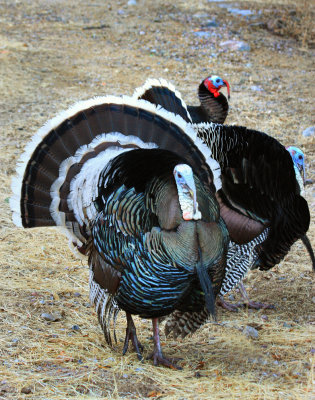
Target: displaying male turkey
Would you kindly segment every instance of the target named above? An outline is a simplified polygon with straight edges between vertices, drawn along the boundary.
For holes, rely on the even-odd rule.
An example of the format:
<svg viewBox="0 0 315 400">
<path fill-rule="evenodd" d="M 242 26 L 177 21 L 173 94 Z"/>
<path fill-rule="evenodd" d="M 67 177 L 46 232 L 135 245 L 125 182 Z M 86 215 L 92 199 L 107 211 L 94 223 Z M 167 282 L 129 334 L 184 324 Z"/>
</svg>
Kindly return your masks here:
<svg viewBox="0 0 315 400">
<path fill-rule="evenodd" d="M 227 226 L 232 240 L 230 244 L 227 260 L 227 273 L 220 292 L 221 297 L 238 284 L 250 269 L 257 268 L 265 270 L 271 268 L 282 260 L 294 242 L 300 238 L 307 247 L 313 262 L 311 245 L 306 245 L 308 240 L 305 234 L 308 229 L 310 217 L 307 203 L 304 198 L 300 196 L 300 187 L 296 178 L 294 166 L 288 152 L 277 140 L 263 133 L 236 126 L 224 126 L 211 123 L 193 124 L 198 136 L 208 145 L 214 158 L 219 162 L 222 173 L 222 188 L 216 193 L 220 206 L 220 212 Z M 159 92 L 165 95 L 153 98 L 155 104 L 161 99 L 161 106 L 179 115 L 187 121 L 192 120 L 188 109 L 179 92 L 172 89 L 171 85 L 165 81 L 157 80 L 150 86 L 160 86 Z M 205 314 L 201 313 L 188 314 L 176 312 L 166 325 L 166 331 L 184 335 L 188 333 L 183 328 L 194 331 L 204 319 Z M 151 85 L 147 84 L 134 93 L 150 101 L 150 96 L 146 95 L 145 87 Z M 267 305 L 251 302 L 255 308 Z"/>
<path fill-rule="evenodd" d="M 181 118 L 156 107 L 147 102 L 126 97 L 101 97 L 78 103 L 46 123 L 32 139 L 21 158 L 17 176 L 12 183 L 14 194 L 10 202 L 15 223 L 26 228 L 45 226 L 60 226 L 69 237 L 72 248 L 89 257 L 91 300 L 94 304 L 107 342 L 111 345 L 110 322 L 112 317 L 115 321 L 119 309 L 126 311 L 127 327 L 123 354 L 127 351 L 130 339 L 140 359 L 142 347 L 138 340 L 132 314 L 153 320 L 154 350 L 151 356 L 156 364 L 177 366 L 162 354 L 159 337 L 158 318 L 177 310 L 181 312 L 199 312 L 205 309 L 207 314 L 215 315 L 215 298 L 219 291 L 224 277 L 226 253 L 229 237 L 214 193 L 220 185 L 218 164 L 211 157 L 211 151 L 198 139 L 195 130 Z"/>
<path fill-rule="evenodd" d="M 170 82 L 163 79 L 148 79 L 144 85 L 135 90 L 133 97 L 145 100 L 157 105 L 161 105 L 165 109 L 182 116 L 188 122 L 198 123 L 205 122 L 213 122 L 223 124 L 227 116 L 229 107 L 227 99 L 220 91 L 221 87 L 226 87 L 228 92 L 228 99 L 230 99 L 230 87 L 227 81 L 215 75 L 211 75 L 204 79 L 200 84 L 198 88 L 198 95 L 200 102 L 200 106 L 187 106 L 182 100 L 181 95 Z"/>
</svg>

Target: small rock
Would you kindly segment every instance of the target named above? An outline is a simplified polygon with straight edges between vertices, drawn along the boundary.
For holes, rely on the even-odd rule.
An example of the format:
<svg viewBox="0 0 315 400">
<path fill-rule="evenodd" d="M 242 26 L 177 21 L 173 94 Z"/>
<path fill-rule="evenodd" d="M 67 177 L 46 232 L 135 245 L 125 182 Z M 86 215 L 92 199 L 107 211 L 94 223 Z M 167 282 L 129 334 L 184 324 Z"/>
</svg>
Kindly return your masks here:
<svg viewBox="0 0 315 400">
<path fill-rule="evenodd" d="M 313 298 L 312 296 L 312 301 L 315 305 L 315 296 Z"/>
<path fill-rule="evenodd" d="M 41 317 L 47 321 L 55 322 L 60 320 L 61 319 L 61 315 L 57 314 L 46 313 L 42 313 L 41 316 Z"/>
<path fill-rule="evenodd" d="M 194 32 L 194 35 L 200 38 L 210 38 L 212 35 L 212 33 L 208 31 L 196 31 L 198 32 Z"/>
<path fill-rule="evenodd" d="M 235 15 L 246 16 L 246 17 L 253 14 L 254 13 L 250 10 L 243 10 L 235 8 L 228 8 L 228 10 L 231 14 Z"/>
<path fill-rule="evenodd" d="M 262 315 L 261 318 L 262 319 L 265 321 L 268 321 L 269 319 L 267 315 Z"/>
<path fill-rule="evenodd" d="M 253 339 L 258 339 L 259 335 L 258 331 L 254 328 L 250 326 L 246 326 L 243 331 L 243 333 L 247 336 L 252 338 Z"/>
<path fill-rule="evenodd" d="M 283 327 L 290 328 L 292 328 L 292 325 L 287 323 L 288 322 L 284 322 L 283 325 Z"/>
<path fill-rule="evenodd" d="M 32 391 L 31 388 L 27 387 L 23 387 L 21 390 L 21 393 L 25 394 L 29 394 L 33 392 Z"/>
<path fill-rule="evenodd" d="M 260 92 L 264 90 L 259 86 L 255 85 L 254 85 L 253 85 L 249 88 L 253 91 L 259 91 Z"/>
<path fill-rule="evenodd" d="M 81 297 L 81 294 L 78 292 L 76 292 L 72 295 L 75 297 Z"/>
<path fill-rule="evenodd" d="M 245 42 L 241 41 L 232 40 L 228 40 L 220 43 L 220 46 L 226 49 L 228 49 L 232 51 L 250 51 L 251 49 L 249 44 Z"/>
<path fill-rule="evenodd" d="M 72 328 L 72 330 L 77 331 L 81 330 L 79 329 L 81 328 L 77 325 L 73 325 Z"/>
<path fill-rule="evenodd" d="M 132 5 L 137 5 L 137 1 L 135 0 L 129 0 L 127 4 L 127 5 L 131 6 Z"/>
<path fill-rule="evenodd" d="M 204 23 L 203 26 L 206 27 L 218 27 L 218 23 L 217 23 L 214 18 L 213 20 L 209 20 Z"/>
<path fill-rule="evenodd" d="M 199 19 L 203 19 L 208 17 L 209 15 L 205 13 L 197 13 L 193 15 L 194 18 Z"/>
<path fill-rule="evenodd" d="M 303 136 L 306 137 L 315 136 L 315 126 L 311 126 L 311 127 L 306 128 L 302 133 Z"/>
</svg>

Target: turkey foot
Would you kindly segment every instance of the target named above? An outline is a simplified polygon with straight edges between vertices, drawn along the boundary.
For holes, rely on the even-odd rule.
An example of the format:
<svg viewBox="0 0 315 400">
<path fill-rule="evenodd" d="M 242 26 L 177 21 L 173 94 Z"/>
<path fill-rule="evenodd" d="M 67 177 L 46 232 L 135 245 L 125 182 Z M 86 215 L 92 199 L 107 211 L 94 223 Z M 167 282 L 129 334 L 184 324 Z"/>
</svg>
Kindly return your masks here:
<svg viewBox="0 0 315 400">
<path fill-rule="evenodd" d="M 164 356 L 161 348 L 158 323 L 158 318 L 154 318 L 152 321 L 153 325 L 154 341 L 154 351 L 146 358 L 149 359 L 153 359 L 153 362 L 155 366 L 161 365 L 160 364 L 170 368 L 175 369 L 181 370 L 182 368 L 176 364 L 176 362 L 182 360 L 179 358 L 168 358 Z"/>
<path fill-rule="evenodd" d="M 223 296 L 219 296 L 217 300 L 217 305 L 218 305 L 227 310 L 233 312 L 238 312 L 238 308 L 243 305 L 239 303 L 235 304 L 230 303 L 224 300 Z"/>
<path fill-rule="evenodd" d="M 273 309 L 276 307 L 272 304 L 270 304 L 252 301 L 250 300 L 246 290 L 245 287 L 241 281 L 239 284 L 239 288 L 242 296 L 245 301 L 244 306 L 253 309 L 258 309 L 256 310 L 263 309 Z"/>
<path fill-rule="evenodd" d="M 247 308 L 259 310 L 260 309 L 275 309 L 275 306 L 272 304 L 258 302 L 252 301 L 249 300 L 248 302 L 241 304 L 245 307 L 249 307 Z"/>
<path fill-rule="evenodd" d="M 242 297 L 245 302 L 239 302 L 235 304 L 232 304 L 224 300 L 223 296 L 219 296 L 217 302 L 218 305 L 229 311 L 233 312 L 237 312 L 240 307 L 247 307 L 251 309 L 257 309 L 255 310 L 264 309 L 273 309 L 276 307 L 272 304 L 270 304 L 252 301 L 250 300 L 246 290 L 242 282 L 240 284 L 239 282 L 239 287 Z"/>
<path fill-rule="evenodd" d="M 244 303 L 239 302 L 235 304 L 230 303 L 226 301 L 220 296 L 217 301 L 217 305 L 218 305 L 227 310 L 231 312 L 238 312 L 239 307 L 240 308 L 247 307 L 251 309 L 257 309 L 255 310 L 264 309 L 273 309 L 276 307 L 272 304 L 270 304 L 252 301 L 249 300 Z"/>
<path fill-rule="evenodd" d="M 125 355 L 128 349 L 130 339 L 132 343 L 135 351 L 139 360 L 142 360 L 143 358 L 142 354 L 143 348 L 137 337 L 136 330 L 131 314 L 127 313 L 126 314 L 127 320 L 127 324 L 125 340 L 123 350 L 123 355 Z"/>
</svg>

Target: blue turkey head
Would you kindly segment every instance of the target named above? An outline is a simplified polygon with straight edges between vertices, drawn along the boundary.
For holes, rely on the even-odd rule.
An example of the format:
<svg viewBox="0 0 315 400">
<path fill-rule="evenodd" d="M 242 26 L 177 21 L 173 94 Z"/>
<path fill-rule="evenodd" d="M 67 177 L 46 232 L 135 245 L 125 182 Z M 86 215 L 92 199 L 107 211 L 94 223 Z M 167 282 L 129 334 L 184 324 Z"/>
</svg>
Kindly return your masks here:
<svg viewBox="0 0 315 400">
<path fill-rule="evenodd" d="M 305 174 L 304 153 L 298 148 L 294 146 L 290 146 L 286 148 L 289 152 L 291 156 L 295 166 L 297 167 L 302 177 L 303 181 L 305 180 Z"/>
</svg>

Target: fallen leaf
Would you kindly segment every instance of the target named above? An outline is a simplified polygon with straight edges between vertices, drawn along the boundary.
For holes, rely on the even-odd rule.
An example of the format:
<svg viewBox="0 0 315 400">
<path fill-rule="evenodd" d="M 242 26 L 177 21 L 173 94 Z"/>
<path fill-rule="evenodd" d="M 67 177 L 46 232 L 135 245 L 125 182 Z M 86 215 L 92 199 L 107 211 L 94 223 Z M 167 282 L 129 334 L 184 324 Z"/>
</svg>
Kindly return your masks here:
<svg viewBox="0 0 315 400">
<path fill-rule="evenodd" d="M 155 391 L 152 391 L 148 393 L 148 397 L 152 398 L 155 397 L 161 396 L 163 394 L 160 392 L 158 392 L 154 390 Z"/>
</svg>

